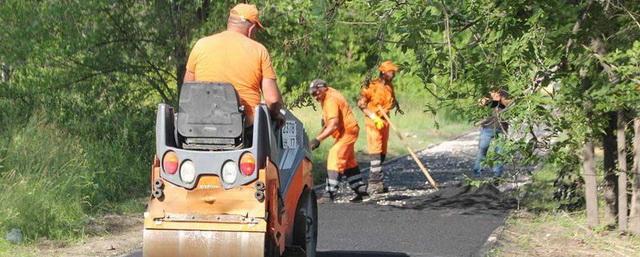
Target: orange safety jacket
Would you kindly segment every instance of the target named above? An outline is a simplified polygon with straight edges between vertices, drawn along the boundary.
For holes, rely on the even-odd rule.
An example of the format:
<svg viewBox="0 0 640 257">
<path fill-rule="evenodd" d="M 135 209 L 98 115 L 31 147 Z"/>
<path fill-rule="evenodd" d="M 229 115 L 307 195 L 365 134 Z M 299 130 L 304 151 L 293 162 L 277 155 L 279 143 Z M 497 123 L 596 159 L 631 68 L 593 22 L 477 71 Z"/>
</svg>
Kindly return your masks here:
<svg viewBox="0 0 640 257">
<path fill-rule="evenodd" d="M 324 124 L 328 124 L 328 121 L 332 119 L 338 119 L 338 129 L 331 135 L 335 140 L 334 144 L 330 149 L 327 158 L 327 170 L 334 171 L 341 173 L 348 169 L 353 168 L 358 166 L 355 154 L 355 144 L 358 138 L 359 128 L 357 122 L 351 108 L 345 98 L 335 89 L 328 87 L 325 98 L 322 102 L 322 117 Z"/>
</svg>

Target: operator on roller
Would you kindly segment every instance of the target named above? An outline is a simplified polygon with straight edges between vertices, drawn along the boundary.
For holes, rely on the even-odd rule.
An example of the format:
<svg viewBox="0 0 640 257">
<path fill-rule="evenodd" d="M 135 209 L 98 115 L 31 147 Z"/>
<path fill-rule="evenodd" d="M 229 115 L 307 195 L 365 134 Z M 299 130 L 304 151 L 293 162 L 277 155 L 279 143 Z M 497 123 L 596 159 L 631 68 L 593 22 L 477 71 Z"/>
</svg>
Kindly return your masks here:
<svg viewBox="0 0 640 257">
<path fill-rule="evenodd" d="M 328 86 L 326 82 L 319 79 L 317 79 L 311 82 L 309 90 L 310 94 L 321 104 L 323 129 L 310 143 L 311 150 L 316 149 L 323 140 L 331 136 L 335 139 L 334 145 L 330 148 L 327 159 L 327 167 L 328 177 L 326 183 L 326 192 L 319 201 L 322 202 L 334 201 L 337 193 L 340 179 L 345 177 L 350 187 L 357 195 L 349 201 L 354 202 L 360 202 L 367 194 L 366 186 L 363 182 L 361 173 L 356 159 L 354 146 L 357 140 L 359 131 L 359 127 L 351 109 L 346 100 L 340 92 Z"/>
<path fill-rule="evenodd" d="M 387 151 L 387 145 L 389 137 L 389 123 L 383 117 L 382 112 L 387 114 L 394 108 L 396 108 L 396 113 L 404 114 L 399 105 L 394 92 L 392 81 L 399 68 L 390 61 L 385 61 L 379 67 L 379 78 L 372 81 L 367 86 L 362 88 L 358 102 L 358 107 L 362 110 L 366 117 L 365 122 L 367 137 L 367 147 L 371 158 L 370 165 L 370 171 L 368 184 L 369 190 L 369 194 L 374 194 L 383 193 L 387 191 L 384 185 L 384 175 L 382 165 L 386 157 Z"/>
<path fill-rule="evenodd" d="M 261 91 L 272 118 L 281 126 L 284 121 L 283 115 L 279 112 L 282 107 L 282 97 L 276 83 L 276 77 L 268 51 L 262 44 L 252 39 L 258 29 L 263 27 L 259 20 L 259 13 L 255 5 L 241 3 L 232 8 L 227 23 L 227 29 L 219 33 L 199 39 L 194 46 L 189 56 L 183 82 L 198 81 L 231 83 L 237 91 L 246 116 L 246 126 L 250 128 L 253 124 L 254 110 L 261 100 Z M 249 128 L 246 132 L 252 132 Z"/>
</svg>

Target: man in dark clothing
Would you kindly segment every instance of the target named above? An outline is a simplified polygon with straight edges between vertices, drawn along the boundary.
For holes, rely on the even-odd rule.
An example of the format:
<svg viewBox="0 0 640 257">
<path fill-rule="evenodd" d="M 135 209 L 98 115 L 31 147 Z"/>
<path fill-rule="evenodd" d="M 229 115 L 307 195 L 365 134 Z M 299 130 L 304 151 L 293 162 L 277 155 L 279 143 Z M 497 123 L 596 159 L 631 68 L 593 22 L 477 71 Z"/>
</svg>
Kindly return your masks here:
<svg viewBox="0 0 640 257">
<path fill-rule="evenodd" d="M 495 89 L 490 92 L 490 97 L 485 97 L 480 100 L 480 105 L 491 108 L 491 115 L 479 123 L 481 127 L 479 141 L 479 149 L 473 169 L 474 175 L 479 176 L 482 172 L 482 163 L 485 159 L 492 139 L 502 135 L 506 134 L 509 124 L 500 117 L 501 112 L 512 102 L 509 98 L 508 94 L 505 90 L 499 89 Z M 493 168 L 493 172 L 496 177 L 502 176 L 503 166 L 499 161 Z M 496 153 L 500 153 L 502 149 L 497 144 L 494 148 Z"/>
</svg>

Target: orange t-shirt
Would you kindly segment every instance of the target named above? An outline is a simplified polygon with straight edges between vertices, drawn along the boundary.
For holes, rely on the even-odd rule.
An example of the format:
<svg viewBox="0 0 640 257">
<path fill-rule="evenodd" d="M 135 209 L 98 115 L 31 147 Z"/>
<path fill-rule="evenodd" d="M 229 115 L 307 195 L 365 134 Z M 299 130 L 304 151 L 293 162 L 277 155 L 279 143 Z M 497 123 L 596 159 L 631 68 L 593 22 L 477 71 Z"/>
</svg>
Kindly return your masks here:
<svg viewBox="0 0 640 257">
<path fill-rule="evenodd" d="M 223 32 L 199 39 L 194 46 L 191 52 L 187 63 L 186 70 L 195 74 L 195 81 L 218 82 L 231 83 L 237 91 L 240 99 L 245 108 L 245 112 L 248 118 L 248 124 L 252 123 L 254 108 L 261 102 L 261 84 L 263 78 L 277 79 L 273 68 L 269 54 L 266 48 L 261 44 L 240 33 L 231 31 L 223 31 Z"/>
<path fill-rule="evenodd" d="M 353 131 L 355 128 L 357 132 L 358 125 L 354 115 L 347 101 L 340 92 L 328 86 L 328 90 L 324 99 L 321 104 L 322 106 L 322 119 L 326 125 L 330 119 L 337 118 L 339 121 L 338 129 L 332 134 L 332 137 L 337 139 L 341 136 L 346 132 Z"/>
<path fill-rule="evenodd" d="M 383 110 L 387 113 L 394 107 L 395 97 L 393 86 L 391 83 L 385 84 L 384 80 L 379 78 L 374 80 L 369 84 L 367 88 L 363 88 L 361 91 L 361 97 L 365 98 L 368 102 L 367 109 L 372 112 L 377 113 L 379 112 L 378 106 L 381 106 Z"/>
</svg>

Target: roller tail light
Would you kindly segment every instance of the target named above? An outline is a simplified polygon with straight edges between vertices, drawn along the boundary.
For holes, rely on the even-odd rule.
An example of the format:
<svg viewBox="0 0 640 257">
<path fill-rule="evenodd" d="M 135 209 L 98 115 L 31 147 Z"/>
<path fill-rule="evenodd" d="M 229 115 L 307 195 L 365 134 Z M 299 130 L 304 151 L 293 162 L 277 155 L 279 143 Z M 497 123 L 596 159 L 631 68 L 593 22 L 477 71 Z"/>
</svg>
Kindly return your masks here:
<svg viewBox="0 0 640 257">
<path fill-rule="evenodd" d="M 177 155 L 172 151 L 168 151 L 164 154 L 162 162 L 162 167 L 165 173 L 172 174 L 172 175 L 176 173 L 178 168 L 179 162 Z"/>
<path fill-rule="evenodd" d="M 240 159 L 239 169 L 244 176 L 250 176 L 254 174 L 256 167 L 256 162 L 255 158 L 253 154 L 249 152 L 247 152 L 242 155 Z"/>
</svg>

